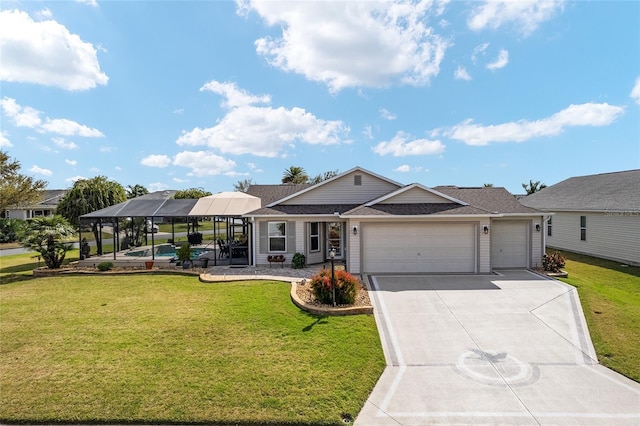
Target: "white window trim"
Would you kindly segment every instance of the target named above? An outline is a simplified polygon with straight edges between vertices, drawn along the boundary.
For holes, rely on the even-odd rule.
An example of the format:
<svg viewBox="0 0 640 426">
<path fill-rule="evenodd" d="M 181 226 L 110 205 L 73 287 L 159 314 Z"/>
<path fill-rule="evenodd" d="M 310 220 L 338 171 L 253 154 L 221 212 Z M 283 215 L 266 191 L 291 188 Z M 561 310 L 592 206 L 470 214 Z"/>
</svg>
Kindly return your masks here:
<svg viewBox="0 0 640 426">
<path fill-rule="evenodd" d="M 267 245 L 268 243 L 267 251 L 270 253 L 287 253 L 287 221 L 271 221 L 267 223 Z M 269 229 L 271 224 L 280 224 L 284 224 L 284 235 L 280 236 L 270 236 Z M 280 251 L 281 250 L 271 250 L 271 239 L 284 239 L 284 250 Z"/>
</svg>

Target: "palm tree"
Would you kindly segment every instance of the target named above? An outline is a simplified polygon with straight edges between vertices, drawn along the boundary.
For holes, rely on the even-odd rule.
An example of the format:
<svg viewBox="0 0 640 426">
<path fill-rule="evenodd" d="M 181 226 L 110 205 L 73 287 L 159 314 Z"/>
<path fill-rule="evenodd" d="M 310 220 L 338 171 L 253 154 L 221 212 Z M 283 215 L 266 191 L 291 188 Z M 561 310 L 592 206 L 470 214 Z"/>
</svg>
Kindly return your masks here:
<svg viewBox="0 0 640 426">
<path fill-rule="evenodd" d="M 129 199 L 134 198 L 148 194 L 149 192 L 146 187 L 143 186 L 139 184 L 133 185 L 135 186 L 128 185 L 126 191 L 128 200 Z"/>
<path fill-rule="evenodd" d="M 485 183 L 484 182 L 483 187 L 487 188 L 488 187 L 494 187 L 494 184 L 492 183 Z"/>
<path fill-rule="evenodd" d="M 28 229 L 21 242 L 22 247 L 38 252 L 41 255 L 47 267 L 51 269 L 56 269 L 60 267 L 65 258 L 66 254 L 71 248 L 71 244 L 62 242 L 76 233 L 73 227 L 64 217 L 58 215 L 52 216 L 38 217 L 28 220 Z"/>
<path fill-rule="evenodd" d="M 283 174 L 282 183 L 287 184 L 294 184 L 307 183 L 309 180 L 309 178 L 305 171 L 302 167 L 292 166 L 285 170 Z"/>
<path fill-rule="evenodd" d="M 538 181 L 533 182 L 535 181 L 530 180 L 529 184 L 522 183 L 522 188 L 526 190 L 527 195 L 530 195 L 534 193 L 547 187 L 547 185 Z"/>
</svg>

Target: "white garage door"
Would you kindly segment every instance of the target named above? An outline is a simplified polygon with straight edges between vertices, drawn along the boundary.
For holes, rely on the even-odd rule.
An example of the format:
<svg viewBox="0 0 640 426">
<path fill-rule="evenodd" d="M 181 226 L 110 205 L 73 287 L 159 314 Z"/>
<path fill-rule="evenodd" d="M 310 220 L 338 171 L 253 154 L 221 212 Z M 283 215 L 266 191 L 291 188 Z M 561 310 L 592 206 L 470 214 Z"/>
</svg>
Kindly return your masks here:
<svg viewBox="0 0 640 426">
<path fill-rule="evenodd" d="M 475 238 L 475 224 L 413 224 L 363 224 L 362 229 L 363 247 L 362 245 L 363 271 L 369 273 L 401 272 L 406 273 L 450 273 L 457 272 L 472 273 L 476 271 Z"/>
<path fill-rule="evenodd" d="M 527 222 L 497 222 L 493 221 L 491 228 L 491 262 L 492 268 L 524 268 L 528 267 L 528 249 L 527 236 L 528 226 Z"/>
</svg>

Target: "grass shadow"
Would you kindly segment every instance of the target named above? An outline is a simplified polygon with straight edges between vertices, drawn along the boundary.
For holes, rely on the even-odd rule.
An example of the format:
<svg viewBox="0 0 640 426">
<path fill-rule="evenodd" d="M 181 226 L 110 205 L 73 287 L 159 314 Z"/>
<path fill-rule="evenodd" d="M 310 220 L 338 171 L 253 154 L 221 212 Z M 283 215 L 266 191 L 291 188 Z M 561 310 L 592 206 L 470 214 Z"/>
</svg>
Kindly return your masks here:
<svg viewBox="0 0 640 426">
<path fill-rule="evenodd" d="M 640 277 L 640 267 L 628 265 L 624 266 L 622 262 L 614 261 L 590 256 L 573 252 L 560 250 L 548 250 L 548 252 L 552 252 L 559 251 L 566 259 L 611 270 L 627 274 L 638 277 Z"/>
<path fill-rule="evenodd" d="M 320 316 L 322 317 L 317 317 L 315 321 L 310 324 L 306 326 L 301 330 L 304 332 L 308 332 L 312 330 L 314 326 L 319 325 L 328 324 L 327 316 Z"/>
</svg>

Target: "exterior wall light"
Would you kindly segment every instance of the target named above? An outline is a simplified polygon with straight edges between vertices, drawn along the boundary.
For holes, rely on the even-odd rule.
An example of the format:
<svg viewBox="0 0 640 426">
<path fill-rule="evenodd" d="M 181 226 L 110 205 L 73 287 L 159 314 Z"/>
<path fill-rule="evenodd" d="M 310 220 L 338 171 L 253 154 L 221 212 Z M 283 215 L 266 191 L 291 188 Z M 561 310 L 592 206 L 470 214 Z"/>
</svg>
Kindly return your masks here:
<svg viewBox="0 0 640 426">
<path fill-rule="evenodd" d="M 353 226 L 353 227 L 352 231 L 353 235 L 357 235 L 358 234 L 358 230 L 356 226 Z"/>
<path fill-rule="evenodd" d="M 483 230 L 484 234 L 489 234 L 489 226 L 485 225 L 484 224 Z"/>
<path fill-rule="evenodd" d="M 537 232 L 540 232 L 541 228 L 541 225 L 539 224 L 535 224 L 535 228 Z"/>
</svg>

